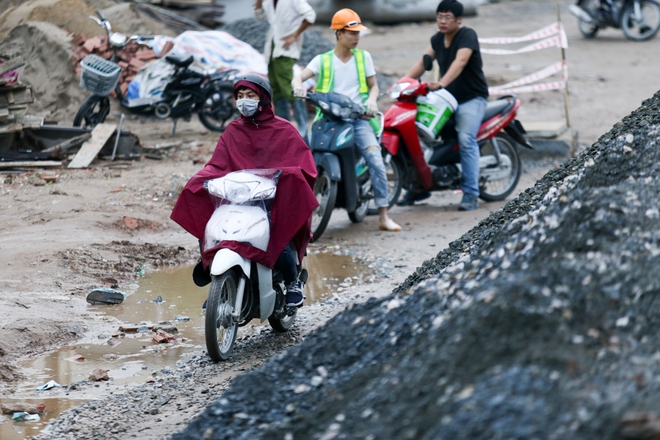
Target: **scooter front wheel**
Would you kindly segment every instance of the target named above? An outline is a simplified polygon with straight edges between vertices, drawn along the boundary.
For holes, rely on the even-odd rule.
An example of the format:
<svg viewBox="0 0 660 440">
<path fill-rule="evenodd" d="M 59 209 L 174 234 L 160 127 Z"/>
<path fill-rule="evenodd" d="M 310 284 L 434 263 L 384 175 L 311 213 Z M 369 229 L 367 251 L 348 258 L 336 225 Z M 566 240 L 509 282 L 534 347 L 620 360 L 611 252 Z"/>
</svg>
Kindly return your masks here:
<svg viewBox="0 0 660 440">
<path fill-rule="evenodd" d="M 314 211 L 312 215 L 312 234 L 311 242 L 317 241 L 321 236 L 325 230 L 328 224 L 336 202 L 338 188 L 337 187 L 337 182 L 332 180 L 328 171 L 322 168 L 318 168 L 317 178 L 314 187 L 314 193 L 318 201 L 319 205 Z"/>
<path fill-rule="evenodd" d="M 230 270 L 219 276 L 212 276 L 212 281 L 207 301 L 205 321 L 205 338 L 208 353 L 212 360 L 216 362 L 228 359 L 232 353 L 237 333 L 238 325 L 238 321 L 232 317 L 234 310 L 240 310 L 240 305 L 236 305 L 237 295 L 237 285 L 238 275 L 232 270 Z"/>
<path fill-rule="evenodd" d="M 621 15 L 621 27 L 624 34 L 629 40 L 636 41 L 645 41 L 654 37 L 660 28 L 660 4 L 653 0 L 641 0 L 639 3 L 639 16 L 636 14 L 634 2 L 627 2 Z"/>
<path fill-rule="evenodd" d="M 110 111 L 110 102 L 107 96 L 92 95 L 85 100 L 76 114 L 74 120 L 73 125 L 74 127 L 93 128 L 98 124 L 104 122 Z"/>
<path fill-rule="evenodd" d="M 366 218 L 368 211 L 369 204 L 369 200 L 363 200 L 359 202 L 359 203 L 355 210 L 356 211 L 348 212 L 349 219 L 354 223 L 358 223 L 362 222 Z"/>
</svg>

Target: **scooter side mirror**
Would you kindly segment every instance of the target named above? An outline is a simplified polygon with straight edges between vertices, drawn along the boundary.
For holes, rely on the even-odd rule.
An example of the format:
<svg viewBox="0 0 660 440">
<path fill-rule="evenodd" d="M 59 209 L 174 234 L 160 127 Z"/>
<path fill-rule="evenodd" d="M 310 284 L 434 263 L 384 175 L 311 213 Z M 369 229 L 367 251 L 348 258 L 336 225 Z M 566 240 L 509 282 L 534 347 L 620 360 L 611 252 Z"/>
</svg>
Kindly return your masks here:
<svg viewBox="0 0 660 440">
<path fill-rule="evenodd" d="M 430 54 L 425 54 L 423 57 L 423 64 L 425 71 L 429 71 L 432 70 L 433 66 L 433 59 Z"/>
</svg>

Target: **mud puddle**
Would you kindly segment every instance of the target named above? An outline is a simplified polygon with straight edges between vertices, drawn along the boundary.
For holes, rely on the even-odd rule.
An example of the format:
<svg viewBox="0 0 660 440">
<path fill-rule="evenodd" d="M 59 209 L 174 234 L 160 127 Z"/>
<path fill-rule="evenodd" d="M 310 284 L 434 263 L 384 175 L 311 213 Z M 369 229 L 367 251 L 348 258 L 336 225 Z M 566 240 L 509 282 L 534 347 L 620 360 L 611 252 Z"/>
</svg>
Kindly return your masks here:
<svg viewBox="0 0 660 440">
<path fill-rule="evenodd" d="M 4 440 L 22 439 L 38 433 L 47 424 L 49 419 L 57 417 L 61 412 L 86 400 L 92 400 L 124 388 L 130 384 L 142 384 L 154 376 L 175 368 L 175 364 L 185 352 L 205 350 L 204 333 L 204 315 L 201 308 L 208 293 L 208 287 L 196 287 L 191 280 L 192 267 L 183 267 L 174 270 L 157 272 L 145 276 L 121 304 L 112 306 L 89 306 L 91 310 L 117 322 L 115 334 L 90 333 L 99 339 L 99 344 L 82 344 L 66 347 L 20 365 L 26 378 L 17 388 L 12 399 L 0 399 L 1 403 L 27 402 L 35 404 L 42 402 L 46 405 L 46 411 L 38 422 L 13 422 L 10 415 L 0 415 L 0 437 Z M 305 292 L 307 305 L 328 301 L 353 286 L 365 283 L 371 275 L 371 270 L 347 256 L 319 253 L 306 256 L 304 265 L 310 273 Z M 152 340 L 153 332 L 144 327 L 164 323 L 163 328 L 176 327 L 172 332 L 177 342 L 156 344 Z M 239 330 L 239 338 L 258 331 L 262 324 L 257 319 L 251 324 Z M 96 369 L 106 370 L 110 380 L 97 382 L 88 380 L 90 375 Z M 64 386 L 38 392 L 36 388 L 52 380 Z M 120 332 L 119 327 L 137 327 L 139 332 Z"/>
</svg>

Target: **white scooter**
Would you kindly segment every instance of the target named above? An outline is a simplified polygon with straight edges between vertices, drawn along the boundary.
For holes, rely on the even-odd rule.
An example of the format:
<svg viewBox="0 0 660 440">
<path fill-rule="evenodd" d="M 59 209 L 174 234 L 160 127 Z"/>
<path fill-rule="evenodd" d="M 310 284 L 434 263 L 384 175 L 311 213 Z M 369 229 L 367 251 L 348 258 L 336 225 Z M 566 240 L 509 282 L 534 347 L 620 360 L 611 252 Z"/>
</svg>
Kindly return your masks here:
<svg viewBox="0 0 660 440">
<path fill-rule="evenodd" d="M 205 326 L 205 336 L 208 353 L 214 361 L 227 360 L 232 352 L 239 326 L 245 325 L 257 317 L 262 323 L 267 319 L 274 330 L 285 332 L 293 325 L 298 308 L 285 306 L 286 291 L 282 273 L 250 260 L 230 249 L 220 248 L 215 255 L 209 269 L 212 280 L 207 302 Z M 207 224 L 205 235 L 205 249 L 216 247 L 218 243 L 228 240 L 246 243 L 265 251 L 270 237 L 270 208 L 275 197 L 279 170 L 244 170 L 230 173 L 223 177 L 206 182 L 205 187 L 216 202 L 216 209 Z M 307 270 L 299 268 L 298 276 L 303 285 L 307 282 Z"/>
</svg>

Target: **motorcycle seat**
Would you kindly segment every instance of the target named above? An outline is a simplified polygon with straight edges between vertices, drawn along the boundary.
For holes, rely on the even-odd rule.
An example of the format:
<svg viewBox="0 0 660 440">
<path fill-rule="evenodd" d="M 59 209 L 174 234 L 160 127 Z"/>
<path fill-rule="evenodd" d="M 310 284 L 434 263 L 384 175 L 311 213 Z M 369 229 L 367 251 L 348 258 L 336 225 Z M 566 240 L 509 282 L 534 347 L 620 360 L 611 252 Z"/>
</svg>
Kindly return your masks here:
<svg viewBox="0 0 660 440">
<path fill-rule="evenodd" d="M 508 107 L 511 106 L 511 102 L 507 100 L 503 99 L 499 99 L 497 100 L 488 102 L 483 120 L 485 121 L 491 118 L 500 113 Z"/>
<path fill-rule="evenodd" d="M 166 59 L 169 63 L 173 64 L 178 67 L 184 68 L 189 66 L 193 61 L 193 56 L 191 55 L 185 58 L 183 58 L 176 56 L 172 55 L 168 55 L 167 54 Z"/>
</svg>

